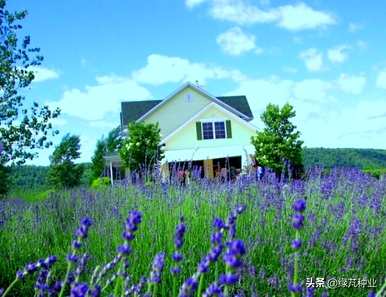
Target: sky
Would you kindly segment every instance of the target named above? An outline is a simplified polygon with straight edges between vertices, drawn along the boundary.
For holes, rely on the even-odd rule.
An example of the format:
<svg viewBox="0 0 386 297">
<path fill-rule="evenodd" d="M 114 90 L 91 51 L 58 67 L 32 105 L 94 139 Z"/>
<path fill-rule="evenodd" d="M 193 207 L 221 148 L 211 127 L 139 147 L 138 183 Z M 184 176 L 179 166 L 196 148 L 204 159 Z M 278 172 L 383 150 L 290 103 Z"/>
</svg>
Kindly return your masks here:
<svg viewBox="0 0 386 297">
<path fill-rule="evenodd" d="M 264 128 L 259 118 L 268 103 L 283 105 L 286 101 L 294 106 L 297 114 L 294 120 L 306 147 L 323 147 L 386 148 L 386 37 L 384 12 L 386 8 L 384 1 L 342 0 L 318 0 L 298 1 L 264 0 L 78 0 L 58 1 L 36 0 L 8 0 L 8 10 L 28 9 L 29 16 L 23 23 L 23 33 L 31 36 L 32 45 L 40 47 L 45 59 L 42 65 L 35 69 L 36 79 L 25 93 L 28 100 L 61 108 L 62 114 L 53 124 L 61 133 L 53 140 L 56 145 L 67 132 L 81 137 L 81 162 L 90 161 L 97 140 L 119 124 L 120 101 L 163 99 L 186 81 L 198 81 L 200 86 L 214 96 L 235 95 L 246 95 L 255 118 L 252 123 L 259 129 Z M 53 148 L 41 152 L 32 164 L 47 165 Z"/>
</svg>

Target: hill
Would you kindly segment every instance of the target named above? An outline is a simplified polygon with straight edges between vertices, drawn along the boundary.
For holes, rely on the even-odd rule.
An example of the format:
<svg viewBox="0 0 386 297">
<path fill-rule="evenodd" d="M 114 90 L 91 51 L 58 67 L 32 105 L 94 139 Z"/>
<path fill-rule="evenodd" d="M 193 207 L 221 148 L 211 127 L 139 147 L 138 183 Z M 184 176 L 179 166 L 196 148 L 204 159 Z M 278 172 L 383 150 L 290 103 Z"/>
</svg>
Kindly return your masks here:
<svg viewBox="0 0 386 297">
<path fill-rule="evenodd" d="M 386 150 L 376 149 L 364 149 L 342 148 L 305 148 L 303 152 L 304 164 L 306 168 L 309 168 L 317 165 L 321 165 L 327 168 L 338 167 L 356 167 L 361 169 L 378 168 L 386 168 Z"/>
</svg>

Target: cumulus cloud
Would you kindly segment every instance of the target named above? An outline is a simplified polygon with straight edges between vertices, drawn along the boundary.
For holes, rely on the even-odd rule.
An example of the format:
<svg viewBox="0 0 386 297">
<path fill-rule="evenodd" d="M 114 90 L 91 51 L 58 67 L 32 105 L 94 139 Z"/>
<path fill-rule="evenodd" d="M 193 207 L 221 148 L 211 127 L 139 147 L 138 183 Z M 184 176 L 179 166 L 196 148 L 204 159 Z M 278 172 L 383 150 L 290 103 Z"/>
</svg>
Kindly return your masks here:
<svg viewBox="0 0 386 297">
<path fill-rule="evenodd" d="M 309 71 L 319 71 L 322 69 L 323 65 L 323 54 L 318 50 L 314 48 L 310 48 L 310 49 L 305 50 L 300 53 L 299 56 L 304 62 L 306 67 Z"/>
<path fill-rule="evenodd" d="M 165 56 L 163 55 L 153 54 L 148 56 L 146 65 L 140 69 L 133 72 L 132 77 L 136 82 L 145 84 L 156 85 L 161 85 L 165 83 L 180 83 L 188 81 L 194 81 L 198 80 L 201 85 L 205 85 L 208 80 L 231 79 L 229 80 L 240 81 L 245 77 L 239 70 L 231 70 L 216 66 L 200 63 L 192 62 L 187 59 L 185 59 L 178 57 Z"/>
<path fill-rule="evenodd" d="M 328 50 L 327 55 L 328 59 L 333 63 L 341 63 L 345 62 L 348 57 L 348 51 L 350 48 L 349 46 L 345 45 L 341 45 L 336 47 L 335 47 Z"/>
<path fill-rule="evenodd" d="M 254 35 L 243 32 L 241 28 L 237 27 L 234 27 L 222 33 L 215 39 L 221 48 L 225 53 L 230 55 L 237 56 L 250 51 L 255 50 L 255 53 L 258 54 L 262 53 L 262 49 L 257 47 L 255 43 L 255 37 Z"/>
<path fill-rule="evenodd" d="M 59 73 L 56 71 L 55 70 L 40 66 L 30 66 L 28 69 L 34 72 L 34 74 L 35 78 L 34 78 L 33 82 L 41 82 L 49 80 L 51 80 L 59 78 Z"/>
<path fill-rule="evenodd" d="M 296 31 L 320 28 L 335 24 L 336 22 L 335 17 L 328 12 L 316 10 L 304 3 L 299 3 L 292 5 L 288 5 L 280 6 L 268 9 L 262 9 L 244 0 L 211 0 L 210 11 L 210 15 L 215 19 L 227 21 L 235 23 L 239 25 L 244 25 L 260 23 L 273 23 L 282 28 L 292 31 Z M 192 5 L 187 4 L 188 7 L 192 7 Z M 191 2 L 201 2 L 196 0 Z"/>
<path fill-rule="evenodd" d="M 145 88 L 141 86 L 130 78 L 113 76 L 104 76 L 102 77 L 97 77 L 96 84 L 87 86 L 83 89 L 74 88 L 65 91 L 59 100 L 51 103 L 52 106 L 59 106 L 64 114 L 73 116 L 90 121 L 98 121 L 103 119 L 106 114 L 114 112 L 118 113 L 120 108 L 120 101 L 137 100 L 144 100 L 152 98 L 150 92 Z"/>
<path fill-rule="evenodd" d="M 383 89 L 386 89 L 386 69 L 382 69 L 384 70 L 381 70 L 378 74 L 376 82 L 376 86 Z"/>
<path fill-rule="evenodd" d="M 321 11 L 317 11 L 303 3 L 300 3 L 295 5 L 287 5 L 277 8 L 280 16 L 278 23 L 279 26 L 288 30 L 295 31 L 325 27 L 336 23 L 335 18 L 331 14 Z"/>
<path fill-rule="evenodd" d="M 339 87 L 342 91 L 356 95 L 361 94 L 367 82 L 367 78 L 363 75 L 355 75 L 341 74 L 337 80 L 337 83 Z"/>
<path fill-rule="evenodd" d="M 294 106 L 296 113 L 295 123 L 302 134 L 302 138 L 307 146 L 342 147 L 385 147 L 386 129 L 384 122 L 384 117 L 379 117 L 379 110 L 386 110 L 386 100 L 360 98 L 347 102 L 350 98 L 339 92 L 344 91 L 337 83 L 338 79 L 330 81 L 316 79 L 296 80 L 283 79 L 279 77 L 271 77 L 269 78 L 253 78 L 240 82 L 236 88 L 228 93 L 228 95 L 242 94 L 246 95 L 255 117 L 253 122 L 258 128 L 264 127 L 258 116 L 262 113 L 268 103 L 272 103 L 282 105 L 287 102 Z"/>
</svg>

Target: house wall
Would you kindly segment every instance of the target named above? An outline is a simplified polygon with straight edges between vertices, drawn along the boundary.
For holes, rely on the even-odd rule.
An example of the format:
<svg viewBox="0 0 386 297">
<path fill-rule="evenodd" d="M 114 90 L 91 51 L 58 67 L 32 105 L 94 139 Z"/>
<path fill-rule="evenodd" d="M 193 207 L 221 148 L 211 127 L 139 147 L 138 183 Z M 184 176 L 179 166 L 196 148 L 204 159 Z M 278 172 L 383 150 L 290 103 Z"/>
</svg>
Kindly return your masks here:
<svg viewBox="0 0 386 297">
<path fill-rule="evenodd" d="M 162 137 L 163 138 L 167 136 L 176 129 L 201 110 L 207 105 L 211 103 L 210 99 L 205 96 L 206 95 L 201 94 L 192 88 L 189 87 L 184 89 L 173 97 L 157 110 L 148 115 L 144 120 L 144 122 L 149 123 L 159 123 L 161 131 Z M 187 98 L 188 94 L 190 94 L 191 98 L 189 101 Z"/>
<path fill-rule="evenodd" d="M 196 119 L 175 134 L 171 139 L 166 142 L 164 149 L 167 150 L 171 150 L 188 149 L 205 147 L 208 148 L 216 147 L 226 149 L 227 146 L 243 146 L 251 144 L 251 136 L 255 135 L 256 131 L 244 125 L 214 105 Z M 200 140 L 197 139 L 196 124 L 197 121 L 205 121 L 205 119 L 212 119 L 231 120 L 232 132 L 232 138 Z"/>
</svg>

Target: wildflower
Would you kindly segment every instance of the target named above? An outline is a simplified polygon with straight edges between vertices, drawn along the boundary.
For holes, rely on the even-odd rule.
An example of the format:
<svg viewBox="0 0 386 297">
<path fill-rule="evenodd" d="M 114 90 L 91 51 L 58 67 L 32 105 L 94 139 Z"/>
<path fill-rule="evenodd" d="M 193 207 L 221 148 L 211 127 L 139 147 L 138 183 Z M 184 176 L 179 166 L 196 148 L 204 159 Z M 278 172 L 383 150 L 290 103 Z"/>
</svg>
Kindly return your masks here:
<svg viewBox="0 0 386 297">
<path fill-rule="evenodd" d="M 294 228 L 297 229 L 301 229 L 303 227 L 304 221 L 304 216 L 298 213 L 297 213 L 293 215 L 292 222 Z"/>
<path fill-rule="evenodd" d="M 161 279 L 161 274 L 164 266 L 165 258 L 165 253 L 161 252 L 156 255 L 153 261 L 152 270 L 150 276 L 150 282 L 155 283 L 159 283 Z"/>
<path fill-rule="evenodd" d="M 296 239 L 292 241 L 291 246 L 294 250 L 296 250 L 300 248 L 302 243 L 300 239 Z"/>
<path fill-rule="evenodd" d="M 70 293 L 70 297 L 86 297 L 86 295 L 89 289 L 88 288 L 87 284 L 83 283 L 77 283 L 79 284 L 75 284 L 73 288 L 72 288 Z"/>
<path fill-rule="evenodd" d="M 177 251 L 182 248 L 184 240 L 184 235 L 186 231 L 186 226 L 184 222 L 184 218 L 182 217 L 181 216 L 180 221 L 180 222 L 176 227 L 174 239 L 174 243 L 176 248 L 176 250 L 173 254 L 172 258 L 174 262 L 179 262 L 183 260 L 183 256 L 181 252 Z M 178 266 L 175 266 L 171 268 L 171 273 L 174 275 L 179 274 L 180 270 Z"/>
<path fill-rule="evenodd" d="M 293 204 L 293 210 L 299 212 L 303 212 L 305 210 L 306 206 L 306 201 L 302 199 L 300 199 L 296 200 Z"/>
<path fill-rule="evenodd" d="M 229 274 L 222 274 L 219 279 L 219 283 L 225 285 L 232 285 L 238 282 L 240 278 L 241 277 L 237 274 L 227 273 Z"/>
</svg>

